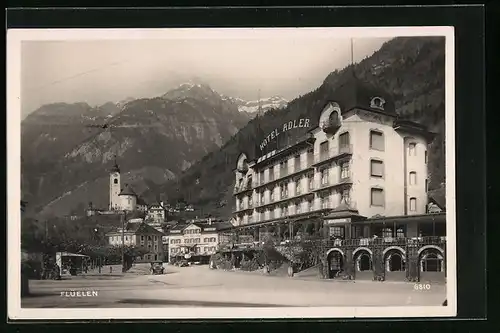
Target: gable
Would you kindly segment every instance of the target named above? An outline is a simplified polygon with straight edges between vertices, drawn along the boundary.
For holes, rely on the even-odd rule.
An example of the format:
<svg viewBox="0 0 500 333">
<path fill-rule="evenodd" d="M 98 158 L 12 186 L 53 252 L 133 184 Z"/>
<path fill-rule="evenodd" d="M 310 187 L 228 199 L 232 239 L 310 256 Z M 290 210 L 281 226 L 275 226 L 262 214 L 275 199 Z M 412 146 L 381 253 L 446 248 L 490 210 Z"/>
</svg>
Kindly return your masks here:
<svg viewBox="0 0 500 333">
<path fill-rule="evenodd" d="M 192 224 L 190 225 L 183 230 L 200 230 L 201 232 L 201 228 L 195 225 L 196 224 Z"/>
</svg>

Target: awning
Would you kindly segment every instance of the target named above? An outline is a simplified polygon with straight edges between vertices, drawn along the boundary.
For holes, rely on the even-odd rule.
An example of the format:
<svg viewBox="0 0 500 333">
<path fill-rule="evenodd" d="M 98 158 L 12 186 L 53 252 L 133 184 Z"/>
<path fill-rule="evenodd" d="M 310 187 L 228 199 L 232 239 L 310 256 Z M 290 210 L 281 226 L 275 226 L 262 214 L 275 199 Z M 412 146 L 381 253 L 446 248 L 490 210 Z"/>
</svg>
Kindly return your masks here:
<svg viewBox="0 0 500 333">
<path fill-rule="evenodd" d="M 72 253 L 66 252 L 59 252 L 58 255 L 59 253 L 61 257 L 90 257 L 86 255 Z"/>
</svg>

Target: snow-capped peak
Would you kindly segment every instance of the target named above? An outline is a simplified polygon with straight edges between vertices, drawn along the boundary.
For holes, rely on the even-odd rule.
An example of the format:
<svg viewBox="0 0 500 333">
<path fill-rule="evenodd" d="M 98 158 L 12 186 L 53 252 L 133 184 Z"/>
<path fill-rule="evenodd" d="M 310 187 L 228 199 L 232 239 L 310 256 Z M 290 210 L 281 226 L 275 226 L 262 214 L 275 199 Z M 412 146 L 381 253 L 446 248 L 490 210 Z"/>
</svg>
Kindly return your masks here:
<svg viewBox="0 0 500 333">
<path fill-rule="evenodd" d="M 230 101 L 238 106 L 238 110 L 241 112 L 254 113 L 258 113 L 260 108 L 261 113 L 264 113 L 269 110 L 275 108 L 282 108 L 287 106 L 288 101 L 282 97 L 278 96 L 274 96 L 265 98 L 261 98 L 260 100 L 256 100 L 248 101 L 240 98 L 236 98 L 225 96 L 221 96 L 222 99 Z"/>
</svg>

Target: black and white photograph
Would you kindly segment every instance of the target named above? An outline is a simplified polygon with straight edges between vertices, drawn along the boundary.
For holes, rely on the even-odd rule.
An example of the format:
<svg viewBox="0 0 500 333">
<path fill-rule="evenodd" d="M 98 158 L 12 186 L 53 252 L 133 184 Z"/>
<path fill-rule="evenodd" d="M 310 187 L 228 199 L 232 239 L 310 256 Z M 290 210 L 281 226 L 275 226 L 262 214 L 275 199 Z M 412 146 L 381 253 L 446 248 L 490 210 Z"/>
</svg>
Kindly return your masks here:
<svg viewBox="0 0 500 333">
<path fill-rule="evenodd" d="M 454 31 L 452 27 L 337 28 L 37 29 L 9 31 L 7 36 L 8 168 L 8 313 L 12 319 L 111 319 L 432 317 L 456 316 L 456 268 L 454 74 Z"/>
</svg>

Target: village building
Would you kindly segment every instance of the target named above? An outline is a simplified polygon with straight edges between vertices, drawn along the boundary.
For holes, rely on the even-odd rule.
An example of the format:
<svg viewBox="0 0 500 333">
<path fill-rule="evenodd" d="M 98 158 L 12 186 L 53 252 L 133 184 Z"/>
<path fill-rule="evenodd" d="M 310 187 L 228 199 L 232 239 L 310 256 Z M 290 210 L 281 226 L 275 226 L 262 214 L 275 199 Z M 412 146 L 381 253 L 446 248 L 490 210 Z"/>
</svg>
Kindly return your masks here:
<svg viewBox="0 0 500 333">
<path fill-rule="evenodd" d="M 169 262 L 177 260 L 188 259 L 195 262 L 208 263 L 210 256 L 217 251 L 221 240 L 219 236 L 225 230 L 232 228 L 232 226 L 229 222 L 217 221 L 210 218 L 204 219 L 192 220 L 185 224 L 178 224 L 172 227 L 168 232 L 168 253 Z"/>
<path fill-rule="evenodd" d="M 161 260 L 165 259 L 164 247 L 162 243 L 162 236 L 164 236 L 163 232 L 158 230 L 144 222 L 127 221 L 124 231 L 120 228 L 115 231 L 109 232 L 106 234 L 109 244 L 113 246 L 121 246 L 123 243 L 126 246 L 134 246 L 148 250 L 146 254 L 136 260 L 136 262 L 147 262 Z"/>
<path fill-rule="evenodd" d="M 410 261 L 419 267 L 444 272 L 446 221 L 443 210 L 435 214 L 428 214 L 428 147 L 434 136 L 423 125 L 398 118 L 391 95 L 352 76 L 345 80 L 321 109 L 309 110 L 300 119 L 289 119 L 269 133 L 263 133 L 256 149 L 242 152 L 237 161 L 234 187 L 235 209 L 233 215 L 234 231 L 240 235 L 251 235 L 256 242 L 270 236 L 280 241 L 298 239 L 304 236 L 318 235 L 333 242 L 324 245 L 325 276 L 333 277 L 339 271 L 356 272 L 369 271 L 377 276 L 389 270 L 403 270 L 412 280 L 417 269 L 409 270 Z M 417 262 L 423 258 L 433 263 L 428 266 Z M 410 254 L 407 246 L 410 239 L 413 247 Z"/>
</svg>

